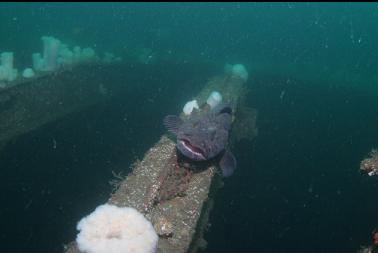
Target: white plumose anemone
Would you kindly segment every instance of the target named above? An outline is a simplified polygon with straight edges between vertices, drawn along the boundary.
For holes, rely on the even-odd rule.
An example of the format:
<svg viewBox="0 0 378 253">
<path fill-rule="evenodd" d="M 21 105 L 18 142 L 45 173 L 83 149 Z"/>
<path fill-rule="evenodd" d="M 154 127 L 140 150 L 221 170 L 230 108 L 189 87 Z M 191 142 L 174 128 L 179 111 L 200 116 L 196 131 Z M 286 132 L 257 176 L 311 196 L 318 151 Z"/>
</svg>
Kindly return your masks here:
<svg viewBox="0 0 378 253">
<path fill-rule="evenodd" d="M 222 95 L 219 92 L 215 91 L 213 91 L 208 98 L 206 103 L 212 108 L 214 108 L 219 104 L 221 103 L 223 98 L 222 99 Z"/>
<path fill-rule="evenodd" d="M 248 79 L 248 72 L 243 64 L 236 64 L 232 66 L 232 71 L 231 69 L 232 74 L 234 77 L 238 77 L 242 79 L 245 83 Z"/>
<path fill-rule="evenodd" d="M 84 218 L 78 223 L 77 228 L 80 232 L 77 236 L 76 240 L 79 250 L 86 253 L 155 253 L 158 241 L 158 237 L 151 223 L 139 212 L 136 209 L 128 207 L 118 207 L 113 205 L 106 204 L 98 206 L 94 212 Z"/>
<path fill-rule="evenodd" d="M 199 109 L 199 107 L 197 101 L 198 100 L 194 100 L 187 102 L 184 106 L 183 111 L 185 115 L 190 115 L 194 109 Z"/>
<path fill-rule="evenodd" d="M 35 74 L 32 68 L 27 68 L 22 72 L 22 76 L 25 78 L 31 78 L 35 76 Z"/>
</svg>

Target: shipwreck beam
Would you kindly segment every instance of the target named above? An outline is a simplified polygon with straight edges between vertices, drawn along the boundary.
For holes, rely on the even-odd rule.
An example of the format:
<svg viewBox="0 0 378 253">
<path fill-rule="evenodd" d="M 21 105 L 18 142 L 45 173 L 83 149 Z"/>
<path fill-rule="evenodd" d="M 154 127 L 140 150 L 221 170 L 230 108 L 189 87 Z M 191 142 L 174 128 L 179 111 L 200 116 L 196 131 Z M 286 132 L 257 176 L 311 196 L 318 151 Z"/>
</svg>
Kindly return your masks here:
<svg viewBox="0 0 378 253">
<path fill-rule="evenodd" d="M 122 207 L 126 206 L 135 208 L 142 213 L 151 221 L 159 235 L 158 253 L 173 253 L 196 252 L 200 248 L 206 247 L 206 242 L 202 239 L 213 203 L 212 195 L 220 184 L 221 177 L 215 165 L 211 163 L 202 164 L 201 170 L 192 172 L 186 163 L 179 163 L 174 141 L 164 134 L 157 143 L 147 151 L 143 159 L 134 163 L 132 172 L 117 184 L 118 188 L 109 198 L 108 203 Z M 232 77 L 228 75 L 221 75 L 213 78 L 205 84 L 203 89 L 196 98 L 199 104 L 204 104 L 211 92 L 215 90 L 221 93 L 225 101 L 230 102 L 236 109 L 239 101 L 245 91 L 244 81 L 239 78 Z M 74 241 L 65 248 L 66 253 L 79 252 Z M 256 130 L 255 121 L 250 128 Z"/>
</svg>

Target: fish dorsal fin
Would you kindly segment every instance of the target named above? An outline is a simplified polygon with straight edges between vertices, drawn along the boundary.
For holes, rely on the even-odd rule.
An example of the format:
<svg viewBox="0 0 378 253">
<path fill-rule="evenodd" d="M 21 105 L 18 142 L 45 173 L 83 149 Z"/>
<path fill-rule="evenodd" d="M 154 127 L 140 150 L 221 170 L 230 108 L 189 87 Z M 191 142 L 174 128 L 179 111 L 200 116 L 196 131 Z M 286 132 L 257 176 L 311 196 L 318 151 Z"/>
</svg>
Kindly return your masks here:
<svg viewBox="0 0 378 253">
<path fill-rule="evenodd" d="M 168 131 L 176 135 L 177 135 L 179 127 L 181 126 L 183 122 L 182 119 L 175 115 L 168 115 L 164 118 L 163 122 L 165 127 L 166 127 Z"/>
</svg>

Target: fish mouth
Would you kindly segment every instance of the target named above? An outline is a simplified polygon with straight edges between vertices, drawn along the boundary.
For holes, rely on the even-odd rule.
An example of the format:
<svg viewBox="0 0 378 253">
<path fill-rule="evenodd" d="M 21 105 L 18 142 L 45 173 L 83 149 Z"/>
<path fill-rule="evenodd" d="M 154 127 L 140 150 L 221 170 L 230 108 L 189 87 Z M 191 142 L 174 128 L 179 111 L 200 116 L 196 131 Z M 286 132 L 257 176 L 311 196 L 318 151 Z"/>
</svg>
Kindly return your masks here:
<svg viewBox="0 0 378 253">
<path fill-rule="evenodd" d="M 184 139 L 180 139 L 179 141 L 182 147 L 187 151 L 193 156 L 195 157 L 191 157 L 198 160 L 206 160 L 205 155 L 202 149 L 199 148 L 191 144 L 188 140 Z"/>
</svg>

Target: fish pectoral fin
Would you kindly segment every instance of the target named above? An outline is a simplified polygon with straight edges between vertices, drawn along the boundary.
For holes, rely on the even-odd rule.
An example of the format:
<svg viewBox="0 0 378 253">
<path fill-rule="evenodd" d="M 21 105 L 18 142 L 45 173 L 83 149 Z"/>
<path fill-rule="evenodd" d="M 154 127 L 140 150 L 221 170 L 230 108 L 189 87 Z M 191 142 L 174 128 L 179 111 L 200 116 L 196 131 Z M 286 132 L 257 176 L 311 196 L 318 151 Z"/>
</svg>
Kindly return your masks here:
<svg viewBox="0 0 378 253">
<path fill-rule="evenodd" d="M 167 115 L 164 119 L 163 121 L 164 125 L 167 129 L 167 130 L 176 135 L 177 135 L 179 127 L 181 126 L 183 122 L 182 119 L 175 115 Z"/>
<path fill-rule="evenodd" d="M 236 160 L 234 156 L 230 151 L 226 150 L 223 155 L 219 163 L 219 165 L 222 171 L 222 173 L 224 177 L 228 177 L 231 176 L 236 168 Z"/>
</svg>

